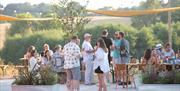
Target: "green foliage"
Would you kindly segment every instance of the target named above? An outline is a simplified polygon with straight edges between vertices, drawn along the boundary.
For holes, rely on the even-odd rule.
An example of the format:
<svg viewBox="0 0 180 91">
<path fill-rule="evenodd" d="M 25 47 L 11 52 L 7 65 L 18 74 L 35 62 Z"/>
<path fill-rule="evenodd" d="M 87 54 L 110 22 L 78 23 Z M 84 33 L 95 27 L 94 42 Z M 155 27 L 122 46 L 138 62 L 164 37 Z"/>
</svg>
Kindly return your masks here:
<svg viewBox="0 0 180 91">
<path fill-rule="evenodd" d="M 154 37 L 153 33 L 152 29 L 147 27 L 143 27 L 140 31 L 139 30 L 136 36 L 137 36 L 137 39 L 135 40 L 136 44 L 135 43 L 136 52 L 137 53 L 135 53 L 138 58 L 142 57 L 144 52 L 144 50 L 146 50 L 148 48 L 152 48 L 158 43 L 160 42 L 155 38 L 155 35 Z"/>
<path fill-rule="evenodd" d="M 44 14 L 45 13 L 52 13 L 53 9 L 52 10 L 52 5 L 48 4 L 42 3 L 36 5 L 32 5 L 29 3 L 18 3 L 14 4 L 8 4 L 4 9 L 4 14 L 6 15 L 15 16 L 16 14 L 29 12 L 33 14 L 34 16 L 39 17 L 40 17 L 40 13 Z"/>
<path fill-rule="evenodd" d="M 138 28 L 139 29 L 145 26 L 146 26 L 146 27 L 151 25 L 152 24 L 157 23 L 155 22 L 159 21 L 160 17 L 159 15 L 153 14 L 152 15 L 148 15 L 138 16 L 132 17 L 132 26 Z M 154 9 L 161 8 L 161 2 L 158 0 L 148 0 L 146 1 L 141 3 L 141 5 L 136 9 L 143 9 L 141 10 L 148 9 Z"/>
<path fill-rule="evenodd" d="M 48 67 L 43 67 L 39 69 L 41 70 L 37 71 L 37 74 L 34 74 L 33 71 L 29 72 L 30 71 L 26 72 L 20 72 L 20 77 L 16 78 L 13 84 L 20 85 L 52 85 L 57 83 L 57 74 L 52 71 L 51 68 L 52 67 L 46 66 Z"/>
<path fill-rule="evenodd" d="M 180 71 L 178 70 L 173 71 L 175 72 L 165 72 L 164 76 L 157 76 L 157 79 L 152 79 L 152 75 L 144 73 L 142 75 L 142 82 L 145 84 L 179 84 L 180 82 Z M 172 74 L 174 75 L 169 75 Z"/>
<path fill-rule="evenodd" d="M 25 36 L 23 36 L 19 34 L 15 34 L 15 35 L 11 37 L 11 36 L 8 37 L 6 41 L 5 46 L 2 50 L 1 53 L 2 59 L 5 59 L 6 61 L 10 61 L 16 64 L 19 63 L 20 63 L 19 58 L 23 57 L 24 53 L 25 53 L 27 48 L 31 45 L 34 45 L 39 53 L 40 52 L 43 50 L 43 44 L 47 43 L 52 47 L 53 47 L 57 44 L 64 44 L 63 40 L 64 34 L 61 30 L 52 30 L 50 31 L 40 31 L 34 32 L 30 34 L 28 34 Z"/>
<path fill-rule="evenodd" d="M 78 32 L 83 30 L 85 26 L 90 20 L 91 19 L 86 18 L 86 13 L 87 13 L 86 9 L 86 5 L 84 6 L 81 5 L 77 2 L 69 0 L 59 0 L 58 4 L 56 4 L 55 3 L 54 8 L 57 18 L 57 20 L 62 23 L 62 27 L 64 31 L 65 32 L 67 33 L 67 37 L 71 37 L 70 36 L 77 33 Z"/>
</svg>

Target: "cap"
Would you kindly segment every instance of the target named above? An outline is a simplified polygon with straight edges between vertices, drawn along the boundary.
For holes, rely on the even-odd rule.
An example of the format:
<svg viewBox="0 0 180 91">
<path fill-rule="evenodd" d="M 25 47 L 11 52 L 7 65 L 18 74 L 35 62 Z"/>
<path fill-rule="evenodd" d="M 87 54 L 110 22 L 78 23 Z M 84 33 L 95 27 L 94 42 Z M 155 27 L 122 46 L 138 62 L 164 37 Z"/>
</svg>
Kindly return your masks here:
<svg viewBox="0 0 180 91">
<path fill-rule="evenodd" d="M 91 34 L 87 33 L 85 33 L 84 36 L 84 38 L 92 36 Z"/>
<path fill-rule="evenodd" d="M 156 47 L 156 49 L 162 48 L 163 47 L 162 44 L 157 44 Z"/>
</svg>

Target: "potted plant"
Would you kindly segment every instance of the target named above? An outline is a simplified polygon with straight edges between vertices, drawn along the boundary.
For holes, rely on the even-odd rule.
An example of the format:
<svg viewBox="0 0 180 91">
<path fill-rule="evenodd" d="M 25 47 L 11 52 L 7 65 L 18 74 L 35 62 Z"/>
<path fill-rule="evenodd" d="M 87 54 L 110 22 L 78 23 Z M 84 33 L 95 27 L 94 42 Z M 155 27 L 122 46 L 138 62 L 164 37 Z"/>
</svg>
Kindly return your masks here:
<svg viewBox="0 0 180 91">
<path fill-rule="evenodd" d="M 43 67 L 36 71 L 37 72 L 31 72 L 33 71 L 29 72 L 20 72 L 20 76 L 16 78 L 15 79 L 14 83 L 12 85 L 12 91 L 54 91 L 58 89 L 56 84 L 57 82 L 57 74 L 52 71 L 51 67 L 47 66 L 48 67 Z"/>
</svg>

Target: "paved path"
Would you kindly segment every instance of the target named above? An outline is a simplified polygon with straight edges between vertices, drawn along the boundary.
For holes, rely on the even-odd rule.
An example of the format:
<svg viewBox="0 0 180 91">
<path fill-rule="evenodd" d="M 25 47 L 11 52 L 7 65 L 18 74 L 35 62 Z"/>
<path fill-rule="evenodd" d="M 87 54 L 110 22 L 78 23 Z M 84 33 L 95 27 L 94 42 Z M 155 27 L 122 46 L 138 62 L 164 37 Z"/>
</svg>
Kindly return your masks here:
<svg viewBox="0 0 180 91">
<path fill-rule="evenodd" d="M 108 85 L 108 91 L 180 91 L 180 84 L 153 84 L 139 85 L 137 89 L 133 88 L 130 88 L 126 89 L 121 87 L 123 86 L 119 86 L 118 89 L 115 89 L 115 84 L 110 84 L 112 85 Z M 12 91 L 11 86 L 11 82 L 12 84 L 13 80 L 0 80 L 0 91 Z M 98 87 L 97 85 L 90 86 L 82 85 L 80 87 L 80 91 L 97 91 Z M 67 86 L 58 84 L 56 85 L 60 88 L 59 89 L 58 91 L 67 91 L 66 87 Z"/>
<path fill-rule="evenodd" d="M 11 83 L 14 81 L 12 80 L 0 80 L 0 91 L 12 91 L 11 88 Z M 123 86 L 119 86 L 118 89 L 115 89 L 116 85 L 115 87 L 115 84 L 112 84 L 107 86 L 108 90 L 109 91 L 138 91 L 134 88 L 128 88 L 128 90 L 124 88 L 121 87 Z M 81 84 L 80 87 L 80 91 L 97 91 L 98 87 L 97 85 L 88 86 L 84 85 Z M 63 91 L 67 91 L 66 86 L 64 85 L 57 84 L 57 87 L 58 85 L 60 89 L 58 90 Z"/>
</svg>

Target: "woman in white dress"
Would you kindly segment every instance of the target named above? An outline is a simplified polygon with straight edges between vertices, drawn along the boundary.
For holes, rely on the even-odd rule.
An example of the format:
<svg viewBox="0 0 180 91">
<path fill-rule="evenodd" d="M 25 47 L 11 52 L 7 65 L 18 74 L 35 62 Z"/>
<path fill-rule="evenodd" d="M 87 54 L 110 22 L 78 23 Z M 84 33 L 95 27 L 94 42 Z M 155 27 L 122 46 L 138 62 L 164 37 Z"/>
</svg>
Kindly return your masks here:
<svg viewBox="0 0 180 91">
<path fill-rule="evenodd" d="M 110 71 L 108 60 L 108 50 L 103 39 L 101 37 L 99 40 L 98 38 L 97 45 L 97 52 L 96 50 L 95 54 L 94 69 L 96 74 L 97 72 L 99 84 L 99 88 L 98 91 L 107 91 L 107 88 L 105 83 L 105 79 L 103 78 L 105 78 L 105 74 Z"/>
</svg>

